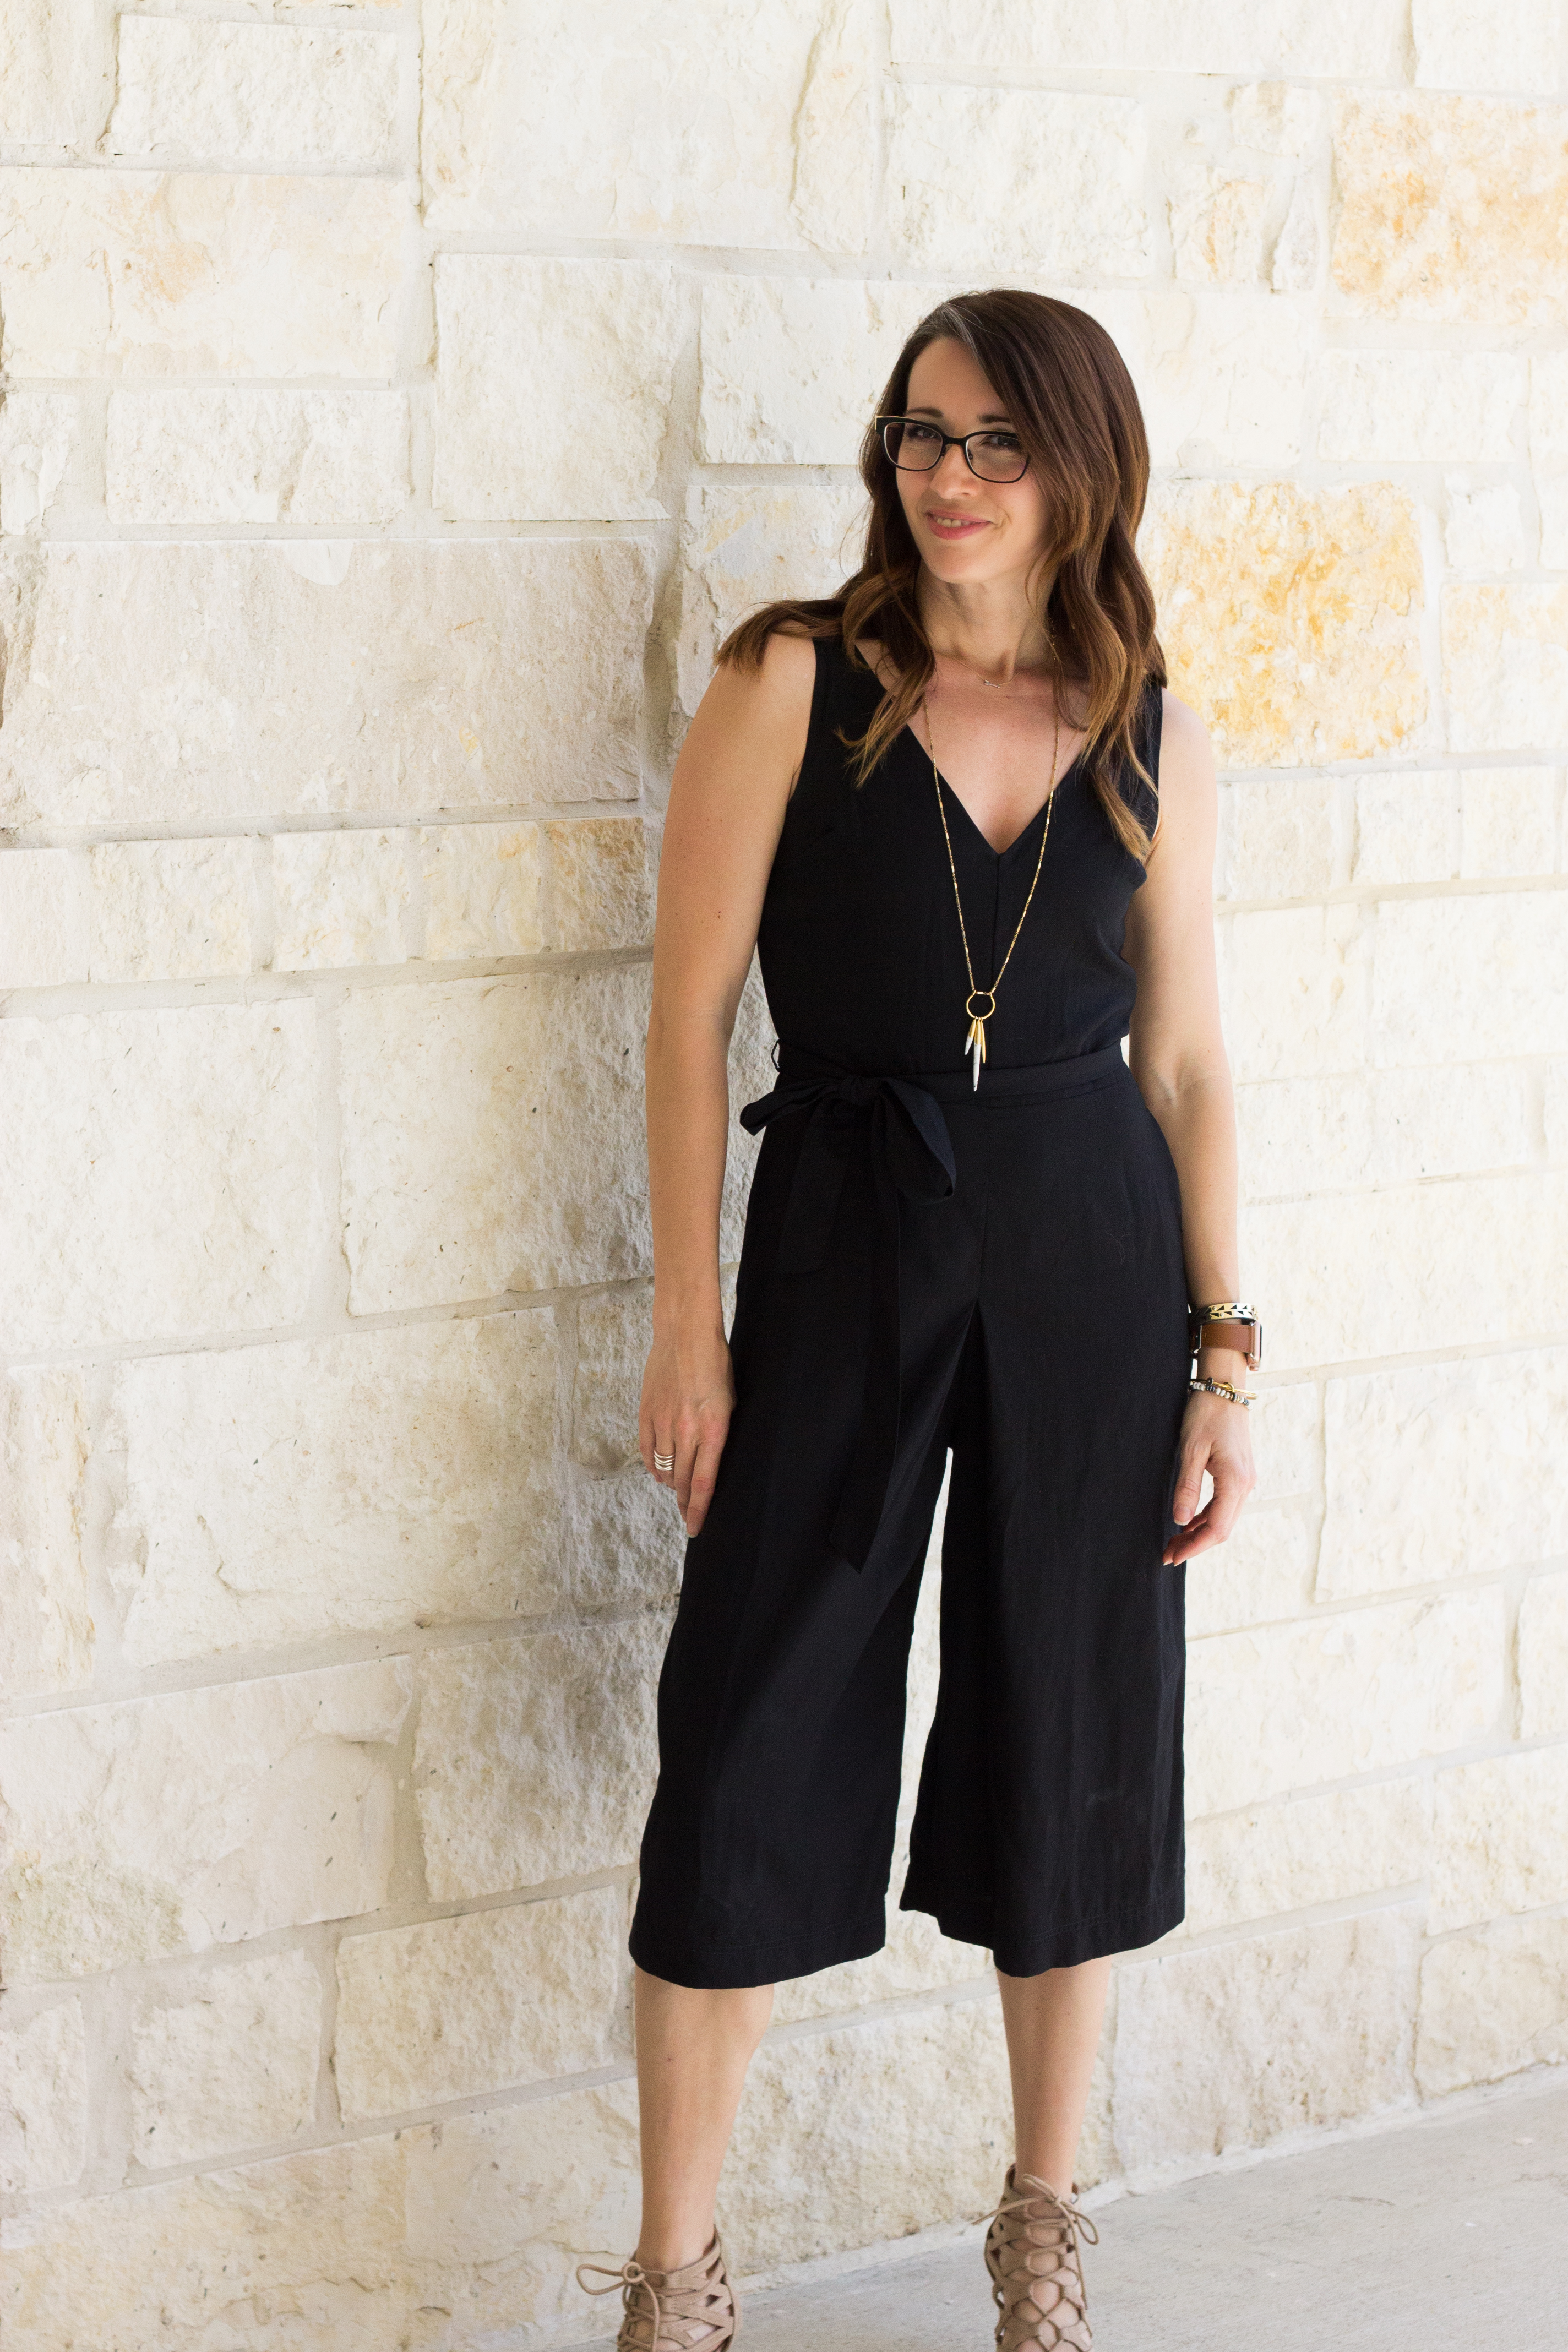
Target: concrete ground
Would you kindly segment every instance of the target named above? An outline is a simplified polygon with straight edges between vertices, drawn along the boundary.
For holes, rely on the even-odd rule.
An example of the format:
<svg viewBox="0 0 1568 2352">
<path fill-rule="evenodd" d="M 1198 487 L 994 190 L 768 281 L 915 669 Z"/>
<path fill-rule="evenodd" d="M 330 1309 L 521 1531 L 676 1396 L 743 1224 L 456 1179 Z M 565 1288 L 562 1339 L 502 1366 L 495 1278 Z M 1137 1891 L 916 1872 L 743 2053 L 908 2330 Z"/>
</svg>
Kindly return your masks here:
<svg viewBox="0 0 1568 2352">
<path fill-rule="evenodd" d="M 1084 2251 L 1097 2352 L 1568 2352 L 1568 2086 L 1548 2078 L 1405 2125 L 1090 2207 L 1101 2241 Z M 742 2352 L 988 2352 L 994 2320 L 975 2229 L 964 2238 L 868 2267 L 784 2282 L 746 2297 Z"/>
</svg>

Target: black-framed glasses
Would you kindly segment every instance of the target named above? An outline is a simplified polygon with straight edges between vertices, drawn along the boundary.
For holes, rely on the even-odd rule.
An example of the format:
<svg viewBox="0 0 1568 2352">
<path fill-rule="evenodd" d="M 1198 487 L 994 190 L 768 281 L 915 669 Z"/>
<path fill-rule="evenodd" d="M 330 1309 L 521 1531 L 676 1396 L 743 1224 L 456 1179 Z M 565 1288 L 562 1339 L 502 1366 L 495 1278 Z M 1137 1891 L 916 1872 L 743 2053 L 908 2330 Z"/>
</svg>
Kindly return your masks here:
<svg viewBox="0 0 1568 2352">
<path fill-rule="evenodd" d="M 949 446 L 961 446 L 970 470 L 981 479 L 997 483 L 1016 481 L 1026 472 L 1029 459 L 1017 435 L 999 428 L 983 428 L 963 436 L 948 436 L 929 420 L 902 416 L 879 417 L 883 447 L 889 461 L 900 470 L 931 472 L 941 464 Z"/>
</svg>

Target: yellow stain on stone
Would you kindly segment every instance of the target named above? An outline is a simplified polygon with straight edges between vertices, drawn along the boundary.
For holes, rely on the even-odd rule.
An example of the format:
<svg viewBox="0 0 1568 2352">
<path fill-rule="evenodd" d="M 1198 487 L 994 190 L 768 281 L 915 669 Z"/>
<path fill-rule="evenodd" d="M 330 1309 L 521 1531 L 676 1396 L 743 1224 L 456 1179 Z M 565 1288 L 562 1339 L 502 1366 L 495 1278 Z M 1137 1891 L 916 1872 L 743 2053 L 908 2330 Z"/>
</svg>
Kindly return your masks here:
<svg viewBox="0 0 1568 2352">
<path fill-rule="evenodd" d="M 1342 202 L 1331 257 L 1334 282 L 1358 309 L 1388 317 L 1515 324 L 1560 322 L 1568 318 L 1568 119 L 1563 109 L 1522 106 L 1489 99 L 1378 92 L 1344 98 L 1336 112 L 1333 163 Z"/>
<path fill-rule="evenodd" d="M 1139 544 L 1158 599 L 1160 634 L 1174 690 L 1193 704 L 1211 728 L 1221 762 L 1230 766 L 1305 764 L 1370 756 L 1398 747 L 1425 719 L 1427 700 L 1418 646 L 1423 581 L 1416 520 L 1411 502 L 1384 482 L 1319 493 L 1280 482 L 1255 485 L 1196 482 L 1173 485 L 1156 494 Z"/>
</svg>

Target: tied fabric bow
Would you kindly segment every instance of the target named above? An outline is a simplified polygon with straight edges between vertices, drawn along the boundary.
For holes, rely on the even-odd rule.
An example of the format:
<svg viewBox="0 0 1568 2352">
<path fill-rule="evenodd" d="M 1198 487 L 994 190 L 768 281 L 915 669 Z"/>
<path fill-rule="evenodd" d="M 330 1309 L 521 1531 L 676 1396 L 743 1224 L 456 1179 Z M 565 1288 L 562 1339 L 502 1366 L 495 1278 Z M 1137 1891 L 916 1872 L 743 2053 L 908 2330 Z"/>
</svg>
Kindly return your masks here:
<svg viewBox="0 0 1568 2352">
<path fill-rule="evenodd" d="M 868 1151 L 877 1207 L 872 1252 L 871 1314 L 861 1418 L 851 1465 L 829 1534 L 834 1548 L 858 1570 L 864 1567 L 880 1524 L 899 1440 L 902 1383 L 900 1197 L 922 1205 L 951 1199 L 957 1180 L 951 1139 L 940 1105 L 927 1090 L 907 1078 L 840 1074 L 828 1076 L 786 1076 L 768 1095 L 741 1109 L 741 1124 L 755 1135 L 778 1117 L 804 1110 L 809 1118 L 787 1202 L 776 1266 L 779 1274 L 813 1273 L 825 1265 L 850 1157 L 858 1149 Z"/>
</svg>

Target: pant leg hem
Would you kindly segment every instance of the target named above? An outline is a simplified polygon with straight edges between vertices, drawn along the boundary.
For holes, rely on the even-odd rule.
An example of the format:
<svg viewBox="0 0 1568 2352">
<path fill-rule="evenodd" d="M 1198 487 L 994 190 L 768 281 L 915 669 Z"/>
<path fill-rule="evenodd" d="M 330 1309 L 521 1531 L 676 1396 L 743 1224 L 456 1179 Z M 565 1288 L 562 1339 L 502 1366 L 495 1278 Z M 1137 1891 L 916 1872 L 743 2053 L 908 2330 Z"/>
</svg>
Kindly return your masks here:
<svg viewBox="0 0 1568 2352">
<path fill-rule="evenodd" d="M 1184 1883 L 1180 1879 L 1148 1901 L 1044 1925 L 1021 1937 L 1005 1931 L 999 1941 L 994 1907 L 981 1901 L 928 1899 L 906 1888 L 899 1907 L 933 1916 L 943 1936 L 990 1949 L 995 1966 L 1009 1976 L 1026 1977 L 1131 1950 L 1159 1940 L 1185 1917 Z"/>
<path fill-rule="evenodd" d="M 741 1944 L 709 1942 L 679 1930 L 667 1930 L 635 1916 L 629 1942 L 631 1958 L 647 1974 L 689 1989 L 717 1990 L 745 1989 L 809 1976 L 826 1969 L 869 1958 L 885 1948 L 886 1916 L 880 1906 L 847 1928 L 819 1932 L 809 1938 L 799 1937 L 755 1939 Z"/>
</svg>

